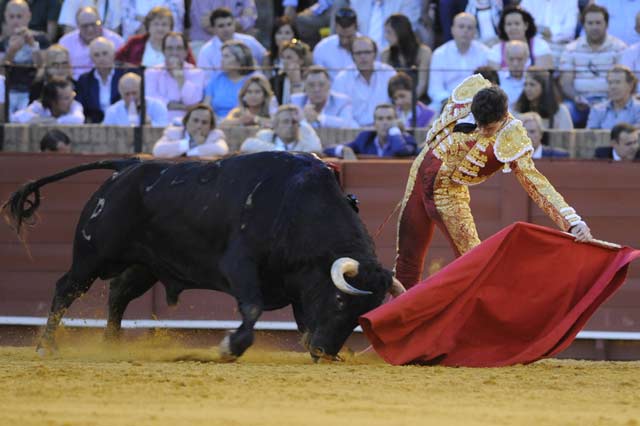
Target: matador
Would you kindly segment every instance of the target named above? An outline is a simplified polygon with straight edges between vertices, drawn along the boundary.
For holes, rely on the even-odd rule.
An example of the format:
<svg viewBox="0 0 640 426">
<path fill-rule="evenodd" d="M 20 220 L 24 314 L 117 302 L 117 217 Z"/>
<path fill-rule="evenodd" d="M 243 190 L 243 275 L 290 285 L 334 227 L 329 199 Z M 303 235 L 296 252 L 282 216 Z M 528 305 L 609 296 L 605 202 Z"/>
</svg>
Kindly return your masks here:
<svg viewBox="0 0 640 426">
<path fill-rule="evenodd" d="M 425 146 L 413 163 L 402 203 L 397 233 L 396 277 L 408 288 L 420 281 L 425 257 L 433 235 L 434 225 L 438 226 L 449 241 L 456 255 L 460 256 L 480 243 L 473 217 L 469 205 L 469 186 L 480 184 L 501 169 L 506 173 L 513 172 L 529 196 L 555 223 L 560 229 L 571 232 L 581 243 L 592 238 L 589 227 L 537 169 L 532 160 L 532 144 L 523 125 L 508 112 L 507 96 L 502 90 L 477 74 L 469 77 L 456 87 L 438 119 L 434 121 L 427 135 Z"/>
</svg>

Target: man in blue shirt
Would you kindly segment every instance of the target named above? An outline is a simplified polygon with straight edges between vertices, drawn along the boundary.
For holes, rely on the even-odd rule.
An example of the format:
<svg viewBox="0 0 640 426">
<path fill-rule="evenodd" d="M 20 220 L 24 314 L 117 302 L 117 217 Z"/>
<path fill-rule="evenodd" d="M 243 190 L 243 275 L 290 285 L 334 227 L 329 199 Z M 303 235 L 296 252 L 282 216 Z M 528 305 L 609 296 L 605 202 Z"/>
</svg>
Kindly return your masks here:
<svg viewBox="0 0 640 426">
<path fill-rule="evenodd" d="M 324 153 L 329 156 L 340 157 L 349 157 L 351 153 L 359 154 L 363 154 L 380 157 L 388 157 L 411 156 L 416 154 L 417 146 L 415 139 L 409 134 L 401 131 L 402 124 L 398 119 L 395 107 L 391 104 L 377 104 L 374 113 L 374 131 L 368 130 L 359 133 L 355 140 L 347 144 L 339 145 L 325 149 Z"/>
<path fill-rule="evenodd" d="M 640 124 L 640 100 L 634 98 L 637 83 L 637 79 L 633 72 L 627 67 L 623 65 L 614 65 L 607 74 L 608 94 L 608 99 L 593 106 L 590 111 L 587 123 L 587 128 L 594 129 L 612 129 L 617 123 L 626 122 L 636 126 Z"/>
</svg>

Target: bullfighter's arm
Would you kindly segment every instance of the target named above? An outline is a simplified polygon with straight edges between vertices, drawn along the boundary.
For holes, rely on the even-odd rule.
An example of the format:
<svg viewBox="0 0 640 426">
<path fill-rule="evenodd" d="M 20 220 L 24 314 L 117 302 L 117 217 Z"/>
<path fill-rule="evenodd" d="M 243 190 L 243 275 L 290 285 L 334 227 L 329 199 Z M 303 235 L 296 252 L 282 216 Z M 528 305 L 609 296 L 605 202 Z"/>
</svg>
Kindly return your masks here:
<svg viewBox="0 0 640 426">
<path fill-rule="evenodd" d="M 532 159 L 533 147 L 525 128 L 519 120 L 512 119 L 497 133 L 494 151 L 496 158 L 504 164 L 504 173 L 513 170 L 520 183 L 531 198 L 554 222 L 561 230 L 568 231 L 575 225 L 585 225 L 581 218 L 556 190 L 541 172 L 537 170 Z"/>
</svg>

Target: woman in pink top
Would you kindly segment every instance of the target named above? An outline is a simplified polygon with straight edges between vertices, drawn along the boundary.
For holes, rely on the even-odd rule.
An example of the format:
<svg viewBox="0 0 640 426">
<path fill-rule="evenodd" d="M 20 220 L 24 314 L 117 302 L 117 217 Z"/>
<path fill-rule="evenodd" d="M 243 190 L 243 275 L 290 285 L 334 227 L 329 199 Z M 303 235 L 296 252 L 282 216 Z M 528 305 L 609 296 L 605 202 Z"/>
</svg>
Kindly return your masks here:
<svg viewBox="0 0 640 426">
<path fill-rule="evenodd" d="M 526 66 L 535 65 L 547 69 L 553 68 L 553 60 L 550 47 L 546 41 L 541 37 L 537 36 L 537 29 L 533 17 L 528 11 L 516 6 L 509 6 L 504 9 L 501 16 L 498 27 L 498 35 L 501 41 L 491 48 L 489 56 L 490 65 L 499 69 L 503 68 L 507 68 L 505 50 L 506 42 L 513 40 L 519 40 L 527 43 L 530 51 L 530 59 Z"/>
</svg>

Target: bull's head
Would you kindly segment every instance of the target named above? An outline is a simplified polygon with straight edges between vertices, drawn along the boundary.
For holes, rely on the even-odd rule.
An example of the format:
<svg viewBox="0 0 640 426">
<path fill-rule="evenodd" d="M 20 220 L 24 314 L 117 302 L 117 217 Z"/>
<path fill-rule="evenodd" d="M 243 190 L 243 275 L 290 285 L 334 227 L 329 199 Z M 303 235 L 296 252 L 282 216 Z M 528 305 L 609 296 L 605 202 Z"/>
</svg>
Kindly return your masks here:
<svg viewBox="0 0 640 426">
<path fill-rule="evenodd" d="M 377 263 L 366 264 L 362 265 L 355 259 L 344 257 L 334 261 L 331 267 L 330 274 L 334 289 L 323 296 L 323 300 L 317 307 L 308 328 L 309 333 L 305 340 L 312 357 L 316 361 L 321 358 L 336 360 L 340 349 L 355 327 L 359 316 L 375 308 L 381 304 L 387 291 L 396 296 L 405 291 L 401 283 L 393 277 L 390 271 L 384 269 Z"/>
</svg>

